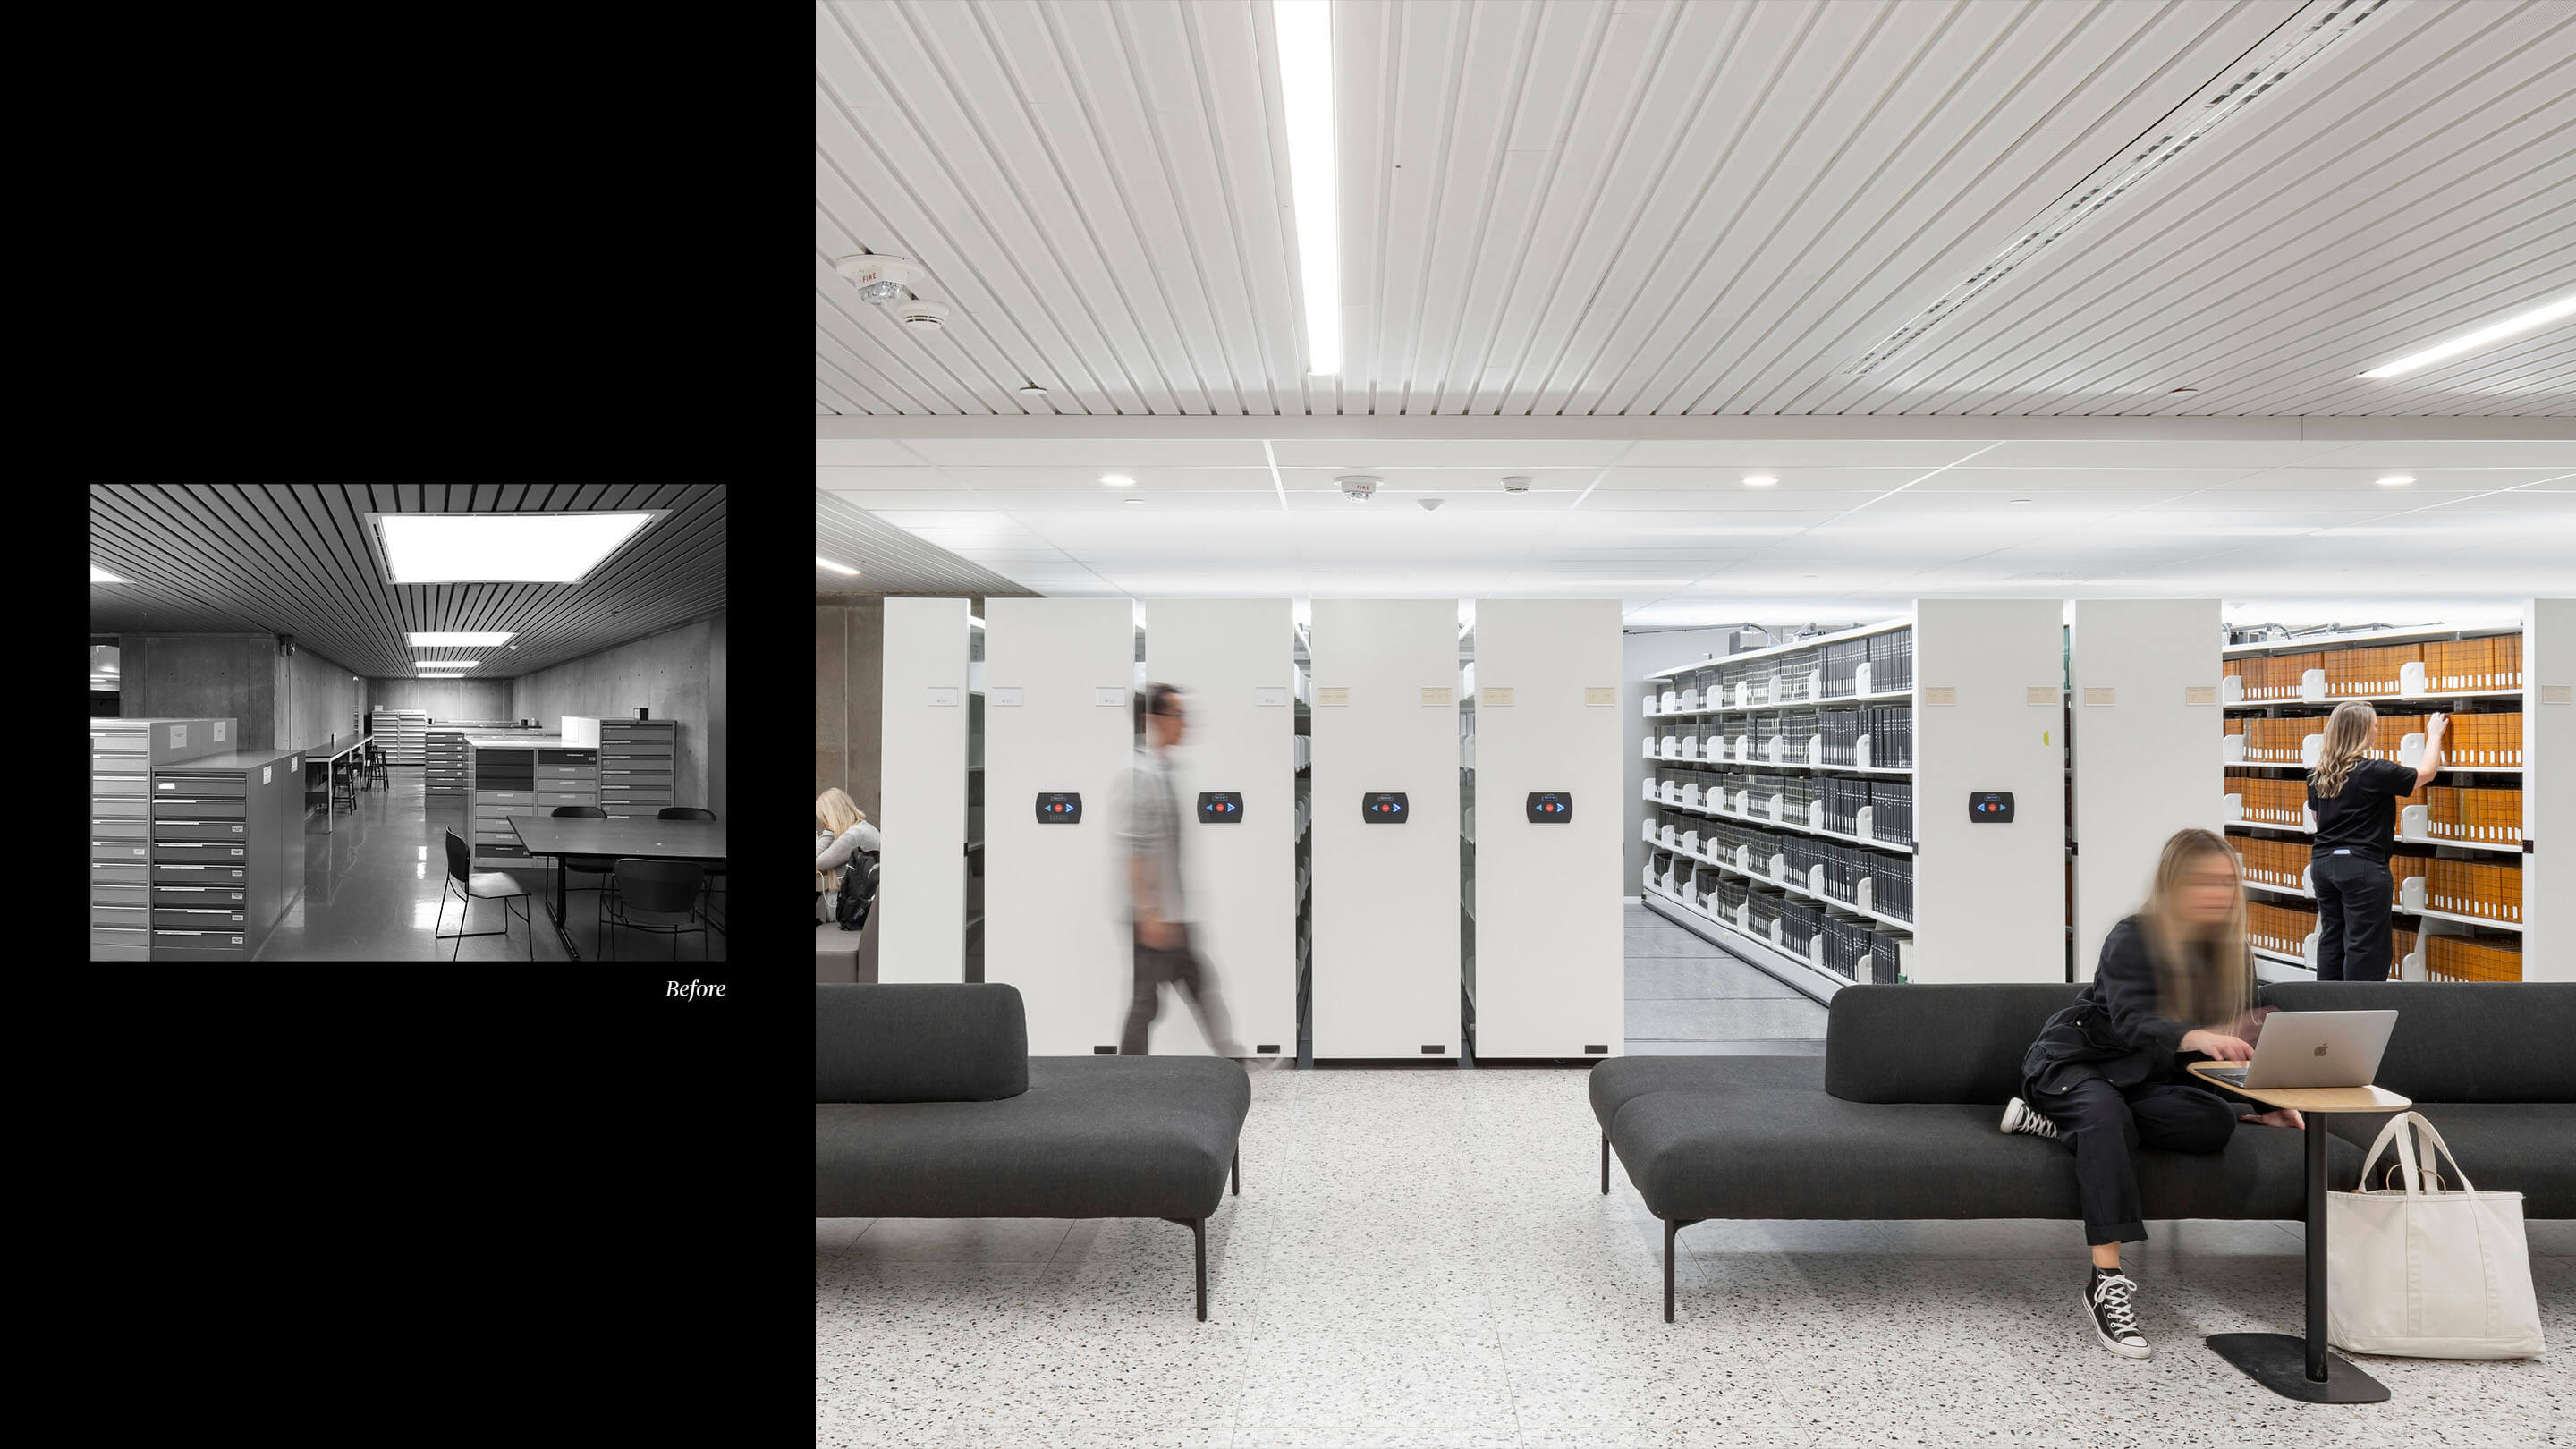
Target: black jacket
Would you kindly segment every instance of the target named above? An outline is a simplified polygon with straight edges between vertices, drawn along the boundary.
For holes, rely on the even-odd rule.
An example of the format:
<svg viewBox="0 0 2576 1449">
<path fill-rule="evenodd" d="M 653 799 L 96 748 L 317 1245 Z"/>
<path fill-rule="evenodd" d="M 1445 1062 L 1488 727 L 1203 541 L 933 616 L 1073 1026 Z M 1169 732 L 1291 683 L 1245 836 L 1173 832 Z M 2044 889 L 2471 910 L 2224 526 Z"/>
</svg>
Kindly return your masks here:
<svg viewBox="0 0 2576 1449">
<path fill-rule="evenodd" d="M 2025 1055 L 2023 1097 L 2037 1105 L 2049 1101 L 2079 1081 L 2098 1077 L 2121 1089 L 2182 1075 L 2180 1043 L 2189 1026 L 2157 1015 L 2156 973 L 2137 917 L 2122 920 L 2105 939 L 2096 974 L 2074 1003 L 2052 1016 Z"/>
</svg>

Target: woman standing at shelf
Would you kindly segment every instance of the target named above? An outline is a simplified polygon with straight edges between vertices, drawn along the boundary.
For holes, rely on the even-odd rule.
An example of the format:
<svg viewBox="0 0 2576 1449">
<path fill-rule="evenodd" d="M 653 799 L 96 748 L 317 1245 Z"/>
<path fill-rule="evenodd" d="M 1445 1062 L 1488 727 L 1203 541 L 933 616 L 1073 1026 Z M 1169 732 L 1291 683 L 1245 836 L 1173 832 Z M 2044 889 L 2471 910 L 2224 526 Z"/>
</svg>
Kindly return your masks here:
<svg viewBox="0 0 2576 1449">
<path fill-rule="evenodd" d="M 2139 1146 L 2198 1154 L 2224 1151 L 2238 1120 L 2291 1128 L 2305 1125 L 2293 1110 L 2249 1113 L 2188 1077 L 2185 1058 L 2248 1061 L 2268 1008 L 2258 1008 L 2237 856 L 2218 835 L 2187 828 L 2165 842 L 2145 906 L 2107 934 L 2094 976 L 2074 1002 L 2051 1017 L 2025 1055 L 2022 1093 L 2004 1109 L 2001 1130 L 2055 1139 L 2075 1157 L 2076 1184 L 2093 1265 L 2084 1290 L 2085 1310 L 2100 1343 L 2117 1355 L 2144 1359 L 2152 1351 L 2136 1323 L 2135 1282 L 2121 1271 L 2121 1244 L 2147 1238 L 2135 1156 Z"/>
<path fill-rule="evenodd" d="M 837 889 L 841 871 L 857 853 L 879 854 L 882 850 L 882 835 L 844 791 L 836 787 L 825 790 L 816 800 L 816 834 L 815 891 L 817 910 L 821 914 L 826 893 Z"/>
<path fill-rule="evenodd" d="M 2316 822 L 2310 876 L 2318 905 L 2317 972 L 2319 980 L 2387 980 L 2391 963 L 2392 881 L 2388 858 L 2396 836 L 2396 801 L 2420 790 L 2439 773 L 2447 716 L 2436 712 L 2428 721 L 2421 759 L 2413 768 L 2364 756 L 2374 740 L 2377 714 L 2368 702 L 2348 701 L 2337 705 L 2326 723 L 2319 762 L 2307 777 L 2307 805 Z"/>
</svg>

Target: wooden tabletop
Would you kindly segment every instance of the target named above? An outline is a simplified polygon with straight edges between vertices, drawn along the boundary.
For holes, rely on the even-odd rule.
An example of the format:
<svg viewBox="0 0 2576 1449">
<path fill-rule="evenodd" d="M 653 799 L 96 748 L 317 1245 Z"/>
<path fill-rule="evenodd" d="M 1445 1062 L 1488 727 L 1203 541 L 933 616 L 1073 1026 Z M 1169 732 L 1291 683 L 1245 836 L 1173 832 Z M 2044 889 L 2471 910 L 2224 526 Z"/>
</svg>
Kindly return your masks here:
<svg viewBox="0 0 2576 1449">
<path fill-rule="evenodd" d="M 575 854 L 674 860 L 722 860 L 727 855 L 722 821 L 631 819 L 624 820 L 542 816 L 507 816 L 531 854 L 554 855 Z"/>
<path fill-rule="evenodd" d="M 2392 1111 L 2408 1109 L 2413 1105 L 2410 1099 L 2378 1087 L 2250 1089 L 2225 1080 L 2209 1079 L 2210 1084 L 2275 1108 L 2285 1108 L 2305 1113 Z M 2196 1076 L 2211 1068 L 2226 1068 L 2243 1064 L 2209 1061 L 2190 1063 L 2190 1069 Z"/>
</svg>

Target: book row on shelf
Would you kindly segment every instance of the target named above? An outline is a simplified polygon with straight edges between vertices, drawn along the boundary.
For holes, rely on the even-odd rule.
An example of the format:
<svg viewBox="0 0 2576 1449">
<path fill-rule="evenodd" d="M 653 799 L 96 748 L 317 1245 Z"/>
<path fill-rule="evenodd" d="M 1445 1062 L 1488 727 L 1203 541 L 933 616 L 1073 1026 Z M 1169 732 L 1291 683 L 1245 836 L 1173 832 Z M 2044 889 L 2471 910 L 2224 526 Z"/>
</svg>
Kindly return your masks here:
<svg viewBox="0 0 2576 1449">
<path fill-rule="evenodd" d="M 2482 767 L 2518 768 L 2522 765 L 2523 718 L 2519 709 L 2451 714 L 2443 746 L 2445 764 L 2465 769 Z M 2313 764 L 2318 747 L 2307 744 L 2311 738 L 2321 741 L 2328 717 L 2321 714 L 2297 717 L 2229 717 L 2225 733 L 2242 739 L 2242 763 Z M 2379 715 L 2371 744 L 2364 752 L 2370 758 L 2411 763 L 2429 725 L 2429 714 Z"/>
<path fill-rule="evenodd" d="M 1647 714 L 1763 707 L 1909 690 L 1912 682 L 1913 637 L 1911 627 L 1901 627 L 1859 637 L 1826 641 L 1809 647 L 1758 651 L 1750 657 L 1716 661 L 1663 675 L 1664 690 L 1645 699 Z"/>
<path fill-rule="evenodd" d="M 1836 915 L 1823 903 L 1795 898 L 1778 886 L 1720 870 L 1672 853 L 1657 852 L 1647 865 L 1646 888 L 1680 900 L 1694 910 L 1780 951 L 1852 982 L 1893 983 L 1900 978 L 1911 937 L 1902 930 L 1873 921 Z"/>
<path fill-rule="evenodd" d="M 2516 865 L 2398 853 L 2389 857 L 2392 908 L 2412 915 L 2427 909 L 2505 926 L 2522 922 L 2522 873 Z M 2310 847 L 2304 842 L 2240 836 L 2231 839 L 2249 884 L 2286 892 L 2309 892 Z M 2408 882 L 2421 880 L 2421 887 L 2410 891 Z"/>
<path fill-rule="evenodd" d="M 2400 927 L 2391 930 L 2391 980 L 2407 975 L 2405 962 L 2419 955 L 2424 979 L 2463 981 L 2519 981 L 2523 979 L 2521 941 L 2511 938 L 2429 933 Z M 2304 961 L 2310 938 L 2317 932 L 2317 908 L 2302 902 L 2249 902 L 2247 910 L 2247 934 L 2255 948 Z"/>
<path fill-rule="evenodd" d="M 1805 708 L 1661 725 L 1646 742 L 1645 753 L 1650 758 L 1901 769 L 1912 765 L 1913 718 L 1910 705 Z"/>
<path fill-rule="evenodd" d="M 1913 788 L 1910 781 L 1772 775 L 1731 770 L 1714 771 L 1676 771 L 1647 779 L 1645 797 L 1656 803 L 1829 832 L 1898 848 L 1913 846 Z"/>
<path fill-rule="evenodd" d="M 2222 673 L 2241 680 L 2241 698 L 2247 701 L 2300 700 L 2313 673 L 2320 675 L 2325 696 L 2363 697 L 2461 690 L 2515 689 L 2522 685 L 2521 635 L 2512 633 L 2460 640 L 2326 649 L 2226 659 Z"/>
</svg>

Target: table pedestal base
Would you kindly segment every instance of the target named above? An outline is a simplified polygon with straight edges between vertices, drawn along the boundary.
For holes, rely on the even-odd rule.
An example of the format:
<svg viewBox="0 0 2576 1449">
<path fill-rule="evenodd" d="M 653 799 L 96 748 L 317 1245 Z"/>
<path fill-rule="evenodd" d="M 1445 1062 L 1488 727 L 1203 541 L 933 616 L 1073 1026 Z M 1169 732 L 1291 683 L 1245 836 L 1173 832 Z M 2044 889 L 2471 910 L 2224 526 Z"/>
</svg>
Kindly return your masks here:
<svg viewBox="0 0 2576 1449">
<path fill-rule="evenodd" d="M 2206 1346 L 2259 1383 L 2283 1396 L 2311 1403 L 2378 1403 L 2390 1399 L 2389 1390 L 2352 1364 L 2329 1351 L 2325 1355 L 2327 1378 L 2323 1383 L 2306 1378 L 2306 1342 L 2298 1336 L 2274 1333 L 2228 1333 L 2207 1336 Z"/>
</svg>

